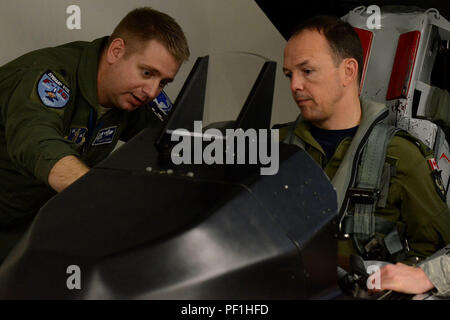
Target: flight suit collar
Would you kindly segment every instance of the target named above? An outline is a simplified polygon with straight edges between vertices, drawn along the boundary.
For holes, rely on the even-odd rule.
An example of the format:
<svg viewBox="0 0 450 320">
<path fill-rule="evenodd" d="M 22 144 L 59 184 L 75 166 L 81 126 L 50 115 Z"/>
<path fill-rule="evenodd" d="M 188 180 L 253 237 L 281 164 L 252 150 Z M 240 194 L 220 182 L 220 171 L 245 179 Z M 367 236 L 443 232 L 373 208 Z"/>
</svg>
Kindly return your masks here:
<svg viewBox="0 0 450 320">
<path fill-rule="evenodd" d="M 301 119 L 295 129 L 295 134 L 303 141 L 315 149 L 320 153 L 320 158 L 315 159 L 324 170 L 330 179 L 334 176 L 335 168 L 328 168 L 335 166 L 336 168 L 336 163 L 340 163 L 340 162 L 348 147 L 348 143 L 345 143 L 352 138 L 346 138 L 342 140 L 336 148 L 333 156 L 329 159 L 327 159 L 325 152 L 322 147 L 312 135 L 311 130 L 312 124 L 304 119 Z"/>
<path fill-rule="evenodd" d="M 302 140 L 313 147 L 318 150 L 325 156 L 325 153 L 323 149 L 320 145 L 314 138 L 311 133 L 311 123 L 303 119 L 301 119 L 295 129 L 294 133 Z"/>
<path fill-rule="evenodd" d="M 99 59 L 101 52 L 105 45 L 109 37 L 107 36 L 95 40 L 90 43 L 85 47 L 81 57 L 78 69 L 77 79 L 81 93 L 83 96 L 94 109 L 98 110 L 97 87 L 97 79 L 98 65 Z"/>
</svg>

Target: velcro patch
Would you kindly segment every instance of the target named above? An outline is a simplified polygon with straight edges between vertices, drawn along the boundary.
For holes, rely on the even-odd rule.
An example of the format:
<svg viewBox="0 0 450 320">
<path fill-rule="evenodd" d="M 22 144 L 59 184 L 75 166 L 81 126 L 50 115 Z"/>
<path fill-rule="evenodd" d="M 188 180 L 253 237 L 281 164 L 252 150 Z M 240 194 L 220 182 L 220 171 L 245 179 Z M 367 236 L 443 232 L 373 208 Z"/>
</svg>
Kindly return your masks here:
<svg viewBox="0 0 450 320">
<path fill-rule="evenodd" d="M 110 143 L 114 140 L 114 136 L 117 129 L 117 126 L 114 126 L 110 127 L 104 128 L 100 130 L 99 131 L 92 145 L 93 146 L 101 145 Z"/>
<path fill-rule="evenodd" d="M 433 180 L 435 187 L 436 190 L 441 199 L 445 202 L 446 202 L 446 190 L 442 179 L 441 172 L 442 172 L 439 168 L 435 158 L 431 158 L 427 160 L 429 166 L 431 170 L 431 176 Z"/>
<path fill-rule="evenodd" d="M 87 129 L 86 127 L 71 127 L 70 130 L 67 140 L 71 141 L 77 144 L 81 144 L 85 142 L 85 138 L 88 130 Z"/>
<path fill-rule="evenodd" d="M 166 120 L 165 119 L 172 109 L 173 106 L 171 101 L 169 97 L 166 95 L 164 91 L 161 91 L 159 95 L 150 103 L 152 110 L 158 118 L 162 121 Z"/>
<path fill-rule="evenodd" d="M 39 97 L 42 103 L 46 106 L 50 108 L 61 108 L 65 107 L 68 102 L 70 98 L 70 89 L 61 82 L 51 71 L 48 71 L 42 75 L 38 82 L 37 89 Z"/>
<path fill-rule="evenodd" d="M 164 91 L 161 91 L 154 101 L 159 109 L 166 115 L 168 115 L 171 110 L 173 106 L 171 100 L 170 102 L 170 98 L 166 95 Z"/>
<path fill-rule="evenodd" d="M 438 194 L 445 203 L 446 201 L 446 192 L 445 188 L 441 175 L 441 171 L 439 170 L 433 170 L 431 174 L 435 187 L 436 190 Z"/>
</svg>

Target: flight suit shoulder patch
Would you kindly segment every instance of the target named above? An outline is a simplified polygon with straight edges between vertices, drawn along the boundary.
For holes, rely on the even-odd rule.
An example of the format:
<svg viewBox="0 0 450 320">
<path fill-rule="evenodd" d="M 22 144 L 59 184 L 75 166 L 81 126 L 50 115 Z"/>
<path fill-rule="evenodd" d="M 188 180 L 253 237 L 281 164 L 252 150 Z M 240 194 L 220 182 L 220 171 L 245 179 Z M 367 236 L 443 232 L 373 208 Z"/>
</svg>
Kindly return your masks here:
<svg viewBox="0 0 450 320">
<path fill-rule="evenodd" d="M 442 178 L 441 174 L 442 172 L 439 168 L 435 158 L 432 158 L 427 160 L 429 166 L 431 171 L 431 176 L 433 180 L 435 187 L 436 190 L 441 199 L 445 202 L 446 202 L 446 192 L 444 184 Z"/>
<path fill-rule="evenodd" d="M 70 90 L 52 71 L 48 70 L 41 76 L 37 84 L 37 92 L 40 99 L 43 104 L 47 107 L 51 108 L 60 109 L 64 108 L 67 104 L 70 98 Z"/>
</svg>

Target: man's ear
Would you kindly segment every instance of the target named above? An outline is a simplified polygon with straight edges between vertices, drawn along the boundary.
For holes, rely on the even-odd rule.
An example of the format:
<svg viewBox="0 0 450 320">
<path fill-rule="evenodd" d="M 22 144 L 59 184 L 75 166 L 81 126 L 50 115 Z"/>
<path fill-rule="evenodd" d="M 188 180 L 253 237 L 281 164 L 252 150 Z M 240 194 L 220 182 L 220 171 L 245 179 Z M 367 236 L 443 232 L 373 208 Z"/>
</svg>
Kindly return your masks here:
<svg viewBox="0 0 450 320">
<path fill-rule="evenodd" d="M 345 87 L 349 85 L 355 81 L 357 81 L 358 75 L 358 62 L 353 58 L 345 58 L 342 62 L 343 71 L 344 75 L 344 79 L 343 83 Z"/>
<path fill-rule="evenodd" d="M 125 53 L 125 43 L 123 39 L 121 38 L 115 38 L 110 44 L 107 49 L 106 54 L 106 60 L 109 64 L 113 64 L 114 63 L 123 57 Z"/>
</svg>

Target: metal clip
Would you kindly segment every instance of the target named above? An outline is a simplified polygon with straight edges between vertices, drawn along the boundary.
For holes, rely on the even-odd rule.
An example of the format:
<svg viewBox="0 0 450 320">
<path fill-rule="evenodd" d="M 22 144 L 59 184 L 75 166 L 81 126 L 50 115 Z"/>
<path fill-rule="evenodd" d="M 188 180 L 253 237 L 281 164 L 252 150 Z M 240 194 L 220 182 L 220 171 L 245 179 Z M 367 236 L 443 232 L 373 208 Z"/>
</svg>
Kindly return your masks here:
<svg viewBox="0 0 450 320">
<path fill-rule="evenodd" d="M 380 190 L 373 189 L 357 188 L 349 188 L 348 190 L 349 196 L 351 201 L 355 203 L 366 204 L 374 204 L 378 199 L 380 194 Z"/>
</svg>

